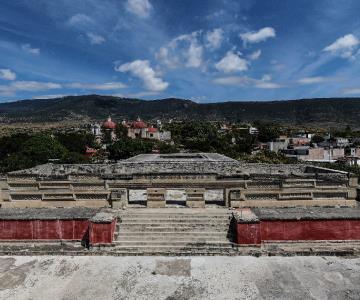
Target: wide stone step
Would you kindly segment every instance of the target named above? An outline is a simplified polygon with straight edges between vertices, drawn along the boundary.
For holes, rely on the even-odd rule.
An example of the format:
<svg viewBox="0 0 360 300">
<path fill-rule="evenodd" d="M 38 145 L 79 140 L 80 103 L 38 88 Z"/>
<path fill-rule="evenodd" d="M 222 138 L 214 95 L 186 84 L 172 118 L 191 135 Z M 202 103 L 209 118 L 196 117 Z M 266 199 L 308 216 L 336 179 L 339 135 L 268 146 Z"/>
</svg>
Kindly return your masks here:
<svg viewBox="0 0 360 300">
<path fill-rule="evenodd" d="M 176 232 L 177 231 L 163 232 L 146 232 L 130 231 L 124 232 L 122 231 L 121 233 L 117 232 L 115 233 L 119 236 L 126 237 L 151 238 L 158 237 L 165 237 L 167 238 L 172 237 L 176 238 L 187 237 L 191 236 L 192 237 L 215 237 L 226 236 L 228 232 L 221 232 L 217 231 L 211 232 L 207 231 L 199 232 L 185 232 L 185 233 L 180 231 Z"/>
<path fill-rule="evenodd" d="M 143 214 L 139 213 L 141 214 L 120 214 L 117 216 L 124 218 L 155 218 L 153 217 L 166 218 L 224 218 L 231 217 L 232 213 L 216 214 L 192 214 L 166 213 L 161 213 Z"/>
<path fill-rule="evenodd" d="M 190 233 L 194 231 L 201 232 L 225 232 L 229 231 L 229 227 L 220 227 L 216 226 L 212 227 L 206 226 L 191 227 L 187 226 L 147 226 L 143 227 L 126 226 L 122 227 L 118 230 L 117 230 L 121 235 L 121 232 L 135 232 L 133 231 L 142 232 L 160 231 L 163 232 L 188 232 Z"/>
<path fill-rule="evenodd" d="M 161 248 L 148 250 L 148 249 L 138 249 L 128 248 L 130 249 L 124 248 L 118 249 L 112 249 L 111 252 L 112 255 L 123 256 L 233 256 L 238 255 L 239 251 L 235 248 L 231 249 L 191 249 L 171 248 L 165 249 Z"/>
<path fill-rule="evenodd" d="M 194 237 L 190 235 L 185 235 L 187 236 L 177 236 L 171 239 L 171 241 L 181 242 L 198 243 L 218 242 L 219 241 L 225 242 L 229 242 L 226 235 L 218 236 L 213 236 L 199 237 L 201 236 Z M 150 235 L 145 237 L 133 236 L 121 236 L 117 237 L 116 241 L 119 242 L 121 241 L 126 242 L 135 242 L 139 241 L 150 242 L 160 242 L 167 243 L 169 242 L 169 238 L 168 236 Z"/>
<path fill-rule="evenodd" d="M 202 232 L 210 232 L 208 231 L 215 232 L 228 232 L 229 230 L 228 228 L 224 227 L 223 228 L 217 227 L 213 227 L 209 228 L 208 226 L 202 227 L 189 227 L 181 226 L 183 227 L 165 226 L 149 226 L 145 227 L 139 228 L 130 227 L 122 228 L 118 231 L 120 236 L 123 232 L 133 232 L 135 231 L 147 233 L 145 232 L 180 232 L 187 233 L 191 234 L 193 231 Z"/>
<path fill-rule="evenodd" d="M 183 218 L 222 218 L 227 217 L 232 215 L 232 213 L 214 214 L 210 214 L 206 213 L 202 214 L 189 214 L 169 213 L 156 213 L 148 214 L 139 213 L 141 214 L 135 213 L 127 213 L 125 214 L 119 214 L 117 215 L 121 217 L 125 217 L 152 218 L 156 217 Z"/>
<path fill-rule="evenodd" d="M 199 224 L 216 224 L 229 223 L 230 221 L 226 219 L 207 219 L 203 220 L 195 219 L 173 219 L 170 218 L 166 219 L 121 219 L 120 224 L 133 224 L 154 223 L 185 223 L 194 224 L 192 223 Z"/>
<path fill-rule="evenodd" d="M 157 246 L 161 247 L 163 246 L 168 247 L 172 246 L 190 248 L 207 248 L 207 247 L 211 248 L 213 247 L 232 248 L 232 244 L 228 241 L 225 240 L 221 241 L 194 241 L 190 240 L 184 241 L 168 241 L 164 240 L 166 241 L 114 241 L 115 246 L 119 246 L 136 247 L 136 248 L 144 246 L 151 246 L 149 247 Z"/>
<path fill-rule="evenodd" d="M 154 243 L 142 242 L 136 243 L 132 242 L 126 243 L 122 242 L 114 241 L 114 247 L 117 249 L 121 249 L 144 250 L 151 251 L 155 250 L 157 251 L 178 250 L 205 249 L 231 249 L 235 246 L 230 242 L 220 242 L 198 243 L 172 242 L 164 243 L 152 242 Z"/>
<path fill-rule="evenodd" d="M 135 228 L 144 227 L 150 227 L 148 226 L 157 227 L 178 227 L 182 226 L 187 227 L 194 227 L 192 228 L 201 227 L 206 227 L 210 226 L 215 227 L 213 226 L 220 227 L 227 227 L 231 224 L 226 222 L 218 223 L 199 223 L 179 222 L 145 222 L 141 223 L 117 223 L 118 228 L 131 227 Z"/>
</svg>

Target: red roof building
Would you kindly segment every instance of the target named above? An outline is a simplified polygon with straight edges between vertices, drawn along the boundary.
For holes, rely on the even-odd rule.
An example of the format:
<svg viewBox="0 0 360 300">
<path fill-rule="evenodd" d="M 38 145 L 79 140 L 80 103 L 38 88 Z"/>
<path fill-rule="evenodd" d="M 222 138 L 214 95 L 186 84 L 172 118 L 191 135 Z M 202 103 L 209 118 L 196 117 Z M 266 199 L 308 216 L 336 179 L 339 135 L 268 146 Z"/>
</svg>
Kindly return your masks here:
<svg viewBox="0 0 360 300">
<path fill-rule="evenodd" d="M 116 123 L 112 121 L 111 117 L 109 116 L 107 120 L 104 122 L 103 122 L 102 126 L 104 129 L 108 129 L 112 130 L 116 128 Z"/>
</svg>

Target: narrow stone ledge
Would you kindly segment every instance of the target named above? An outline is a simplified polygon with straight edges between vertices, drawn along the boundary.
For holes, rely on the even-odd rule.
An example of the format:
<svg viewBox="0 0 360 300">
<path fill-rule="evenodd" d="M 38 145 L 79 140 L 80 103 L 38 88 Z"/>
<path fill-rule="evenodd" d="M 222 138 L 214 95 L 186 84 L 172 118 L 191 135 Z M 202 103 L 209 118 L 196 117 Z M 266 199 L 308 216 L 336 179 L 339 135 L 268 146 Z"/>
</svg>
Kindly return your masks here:
<svg viewBox="0 0 360 300">
<path fill-rule="evenodd" d="M 96 214 L 89 220 L 93 223 L 112 223 L 115 218 L 115 217 L 112 213 L 104 212 L 100 212 Z"/>
<path fill-rule="evenodd" d="M 256 223 L 260 222 L 258 216 L 249 209 L 241 209 L 239 210 L 235 210 L 233 213 L 233 215 L 237 223 Z"/>
</svg>

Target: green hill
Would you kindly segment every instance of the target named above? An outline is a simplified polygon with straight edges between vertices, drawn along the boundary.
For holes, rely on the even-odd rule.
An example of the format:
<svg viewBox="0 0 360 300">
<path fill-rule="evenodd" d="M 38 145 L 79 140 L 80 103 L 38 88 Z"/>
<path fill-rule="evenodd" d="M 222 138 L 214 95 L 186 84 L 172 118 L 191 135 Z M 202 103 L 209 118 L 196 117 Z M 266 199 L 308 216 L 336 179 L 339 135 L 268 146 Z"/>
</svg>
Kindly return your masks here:
<svg viewBox="0 0 360 300">
<path fill-rule="evenodd" d="M 118 120 L 125 118 L 133 119 L 139 116 L 146 120 L 159 118 L 215 120 L 241 121 L 250 122 L 255 120 L 272 121 L 297 125 L 311 125 L 334 126 L 348 124 L 356 128 L 360 127 L 360 98 L 341 98 L 309 99 L 278 101 L 251 101 L 208 103 L 201 104 L 188 100 L 171 98 L 158 100 L 145 100 L 122 98 L 109 96 L 90 95 L 86 96 L 72 96 L 61 98 L 51 99 L 25 100 L 0 104 L 0 119 L 1 123 L 20 122 L 35 122 L 92 119 L 90 120 L 102 120 L 109 115 Z"/>
</svg>

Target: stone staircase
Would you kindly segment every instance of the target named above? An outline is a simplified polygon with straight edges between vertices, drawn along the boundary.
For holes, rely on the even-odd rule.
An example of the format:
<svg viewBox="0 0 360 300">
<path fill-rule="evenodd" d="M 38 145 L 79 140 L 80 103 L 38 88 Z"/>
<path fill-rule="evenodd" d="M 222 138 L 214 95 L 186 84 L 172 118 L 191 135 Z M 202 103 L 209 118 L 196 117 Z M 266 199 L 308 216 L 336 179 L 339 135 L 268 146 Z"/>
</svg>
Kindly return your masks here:
<svg viewBox="0 0 360 300">
<path fill-rule="evenodd" d="M 231 235 L 230 224 L 232 216 L 231 210 L 222 208 L 210 209 L 173 208 L 151 209 L 150 208 L 142 209 L 138 208 L 119 212 L 119 220 L 117 226 L 113 251 L 115 250 L 118 255 L 235 255 L 237 252 L 237 248 L 231 241 L 232 237 Z"/>
</svg>

